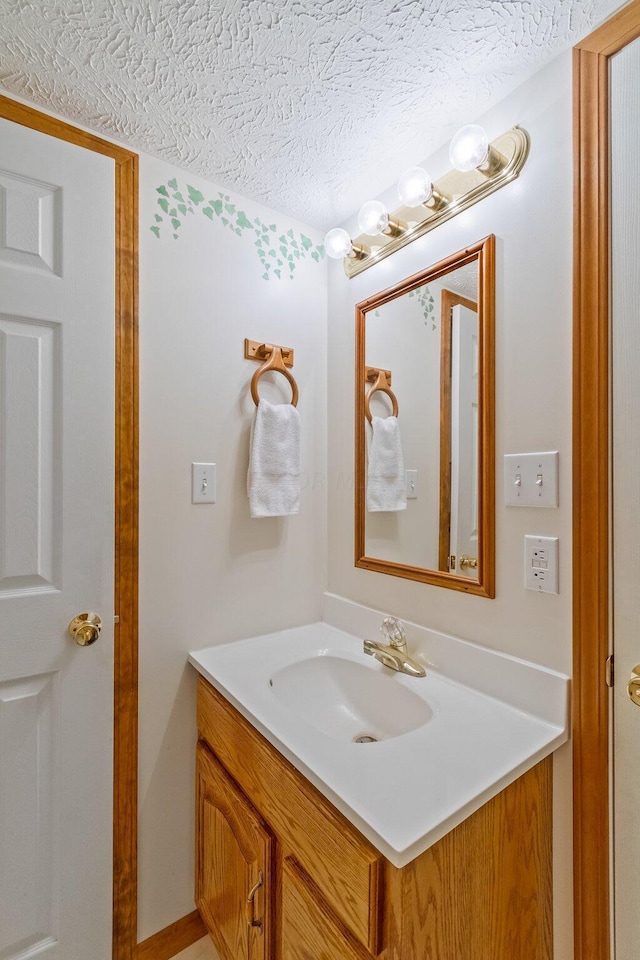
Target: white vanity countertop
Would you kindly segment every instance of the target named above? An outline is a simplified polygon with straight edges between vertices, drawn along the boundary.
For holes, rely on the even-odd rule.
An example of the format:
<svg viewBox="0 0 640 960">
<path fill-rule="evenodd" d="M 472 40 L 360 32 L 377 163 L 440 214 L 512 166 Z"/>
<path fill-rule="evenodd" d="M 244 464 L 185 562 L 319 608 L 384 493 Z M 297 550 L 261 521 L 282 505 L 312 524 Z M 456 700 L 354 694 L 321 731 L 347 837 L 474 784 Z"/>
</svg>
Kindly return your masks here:
<svg viewBox="0 0 640 960">
<path fill-rule="evenodd" d="M 415 679 L 392 671 L 362 653 L 363 639 L 321 622 L 190 653 L 191 664 L 396 866 L 403 867 L 568 739 L 569 680 L 566 676 L 459 639 L 433 633 L 435 647 L 451 650 L 450 671 L 440 658 L 436 670 L 426 650 L 419 654 L 409 639 L 409 653 L 427 667 L 427 677 Z M 374 743 L 355 743 L 333 730 L 323 733 L 303 716 L 305 696 L 313 702 L 316 657 L 337 658 L 357 666 L 345 668 L 373 684 L 377 710 L 396 703 L 404 704 L 402 686 L 425 702 L 432 713 L 430 720 L 404 734 Z M 281 689 L 277 672 L 298 663 L 302 713 L 280 700 L 270 682 L 273 677 Z M 341 722 L 340 706 L 329 712 Z M 362 673 L 362 667 L 377 674 L 373 678 Z"/>
</svg>

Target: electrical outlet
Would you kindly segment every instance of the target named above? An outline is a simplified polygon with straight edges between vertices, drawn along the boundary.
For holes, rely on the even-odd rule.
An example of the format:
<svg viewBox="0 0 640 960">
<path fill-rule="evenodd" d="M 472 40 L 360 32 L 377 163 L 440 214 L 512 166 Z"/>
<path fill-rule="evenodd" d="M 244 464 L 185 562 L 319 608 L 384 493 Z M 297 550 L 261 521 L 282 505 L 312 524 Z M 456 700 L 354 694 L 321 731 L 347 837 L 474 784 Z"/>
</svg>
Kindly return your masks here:
<svg viewBox="0 0 640 960">
<path fill-rule="evenodd" d="M 525 538 L 525 587 L 534 591 L 554 594 L 558 594 L 558 538 L 540 537 L 528 535 Z"/>
</svg>

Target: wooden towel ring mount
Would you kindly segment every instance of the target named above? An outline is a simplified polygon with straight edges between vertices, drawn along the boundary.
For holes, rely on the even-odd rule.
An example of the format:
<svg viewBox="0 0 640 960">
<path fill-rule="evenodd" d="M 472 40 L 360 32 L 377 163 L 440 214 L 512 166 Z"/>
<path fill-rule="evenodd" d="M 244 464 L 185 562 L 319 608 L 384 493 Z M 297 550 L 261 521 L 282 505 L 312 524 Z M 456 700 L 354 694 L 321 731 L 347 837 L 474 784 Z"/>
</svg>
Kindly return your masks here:
<svg viewBox="0 0 640 960">
<path fill-rule="evenodd" d="M 391 371 L 375 368 L 367 367 L 365 371 L 366 380 L 373 383 L 371 389 L 366 393 L 364 402 L 365 410 L 365 414 L 368 421 L 372 424 L 372 414 L 370 408 L 371 397 L 377 392 L 381 392 L 388 396 L 392 404 L 392 416 L 398 417 L 399 408 L 397 399 L 391 388 Z"/>
<path fill-rule="evenodd" d="M 298 387 L 294 377 L 286 367 L 293 366 L 293 349 L 274 344 L 256 342 L 245 339 L 245 358 L 260 361 L 265 360 L 252 377 L 250 387 L 252 399 L 257 407 L 260 401 L 258 386 L 259 381 L 264 374 L 270 371 L 279 372 L 286 378 L 292 389 L 291 405 L 297 406 L 299 395 Z"/>
</svg>

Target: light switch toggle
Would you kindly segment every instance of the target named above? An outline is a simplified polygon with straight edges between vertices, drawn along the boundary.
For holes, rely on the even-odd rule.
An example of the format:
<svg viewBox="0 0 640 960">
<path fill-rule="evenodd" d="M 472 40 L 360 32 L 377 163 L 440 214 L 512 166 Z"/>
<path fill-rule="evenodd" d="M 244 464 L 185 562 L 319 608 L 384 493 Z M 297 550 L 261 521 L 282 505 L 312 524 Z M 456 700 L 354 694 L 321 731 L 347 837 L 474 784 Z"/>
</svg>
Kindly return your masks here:
<svg viewBox="0 0 640 960">
<path fill-rule="evenodd" d="M 406 471 L 406 495 L 407 499 L 418 499 L 418 470 L 411 469 Z"/>
<path fill-rule="evenodd" d="M 558 507 L 558 453 L 554 451 L 540 453 L 508 454 L 504 456 L 504 478 L 505 502 L 507 506 L 538 507 Z"/>
<path fill-rule="evenodd" d="M 205 503 L 216 503 L 216 463 L 192 463 L 192 504 Z"/>
</svg>

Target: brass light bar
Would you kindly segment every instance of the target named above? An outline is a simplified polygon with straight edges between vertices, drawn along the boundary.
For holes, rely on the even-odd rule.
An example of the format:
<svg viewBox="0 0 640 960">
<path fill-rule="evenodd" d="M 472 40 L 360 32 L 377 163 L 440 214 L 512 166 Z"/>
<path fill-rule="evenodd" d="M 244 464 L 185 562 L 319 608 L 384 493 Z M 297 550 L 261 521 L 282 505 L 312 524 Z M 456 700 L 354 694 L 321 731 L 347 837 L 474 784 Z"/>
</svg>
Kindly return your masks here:
<svg viewBox="0 0 640 960">
<path fill-rule="evenodd" d="M 530 142 L 527 132 L 519 127 L 515 127 L 490 143 L 491 162 L 487 168 L 461 172 L 453 168 L 434 183 L 433 202 L 415 207 L 401 206 L 390 214 L 390 222 L 399 222 L 407 226 L 404 231 L 395 235 L 383 234 L 374 237 L 362 234 L 354 239 L 353 246 L 358 252 L 358 257 L 348 256 L 342 260 L 346 276 L 352 278 L 463 211 L 518 177 L 528 157 Z"/>
</svg>

